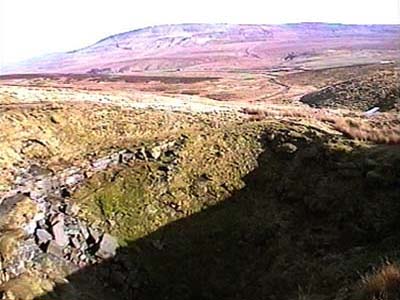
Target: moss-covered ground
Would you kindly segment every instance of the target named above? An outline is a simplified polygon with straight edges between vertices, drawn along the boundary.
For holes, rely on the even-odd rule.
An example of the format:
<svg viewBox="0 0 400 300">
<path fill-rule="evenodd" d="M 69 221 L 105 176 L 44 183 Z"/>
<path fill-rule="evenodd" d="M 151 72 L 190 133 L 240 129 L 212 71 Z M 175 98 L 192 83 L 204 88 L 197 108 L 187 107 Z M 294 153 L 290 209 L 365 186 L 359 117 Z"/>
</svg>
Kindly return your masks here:
<svg viewBox="0 0 400 300">
<path fill-rule="evenodd" d="M 183 133 L 185 138 L 181 148 L 173 153 L 173 159 L 145 160 L 139 158 L 127 166 L 113 169 L 95 176 L 73 196 L 82 206 L 82 216 L 120 238 L 121 248 L 115 260 L 71 276 L 71 283 L 79 284 L 87 278 L 99 277 L 109 284 L 107 289 L 122 298 L 131 299 L 132 295 L 141 299 L 356 299 L 360 292 L 360 275 L 370 271 L 371 266 L 379 266 L 384 259 L 395 260 L 399 258 L 397 229 L 399 217 L 399 146 L 380 146 L 352 141 L 306 125 L 267 120 L 258 122 L 227 122 L 220 126 L 211 126 L 207 122 Z M 157 142 L 149 142 L 143 145 L 151 150 Z"/>
</svg>

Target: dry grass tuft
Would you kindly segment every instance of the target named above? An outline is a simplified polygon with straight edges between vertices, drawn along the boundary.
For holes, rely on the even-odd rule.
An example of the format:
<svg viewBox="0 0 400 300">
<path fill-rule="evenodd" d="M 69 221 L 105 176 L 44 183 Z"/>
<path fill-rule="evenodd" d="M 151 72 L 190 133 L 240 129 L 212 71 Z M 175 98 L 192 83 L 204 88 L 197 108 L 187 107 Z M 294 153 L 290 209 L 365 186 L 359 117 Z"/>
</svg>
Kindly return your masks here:
<svg viewBox="0 0 400 300">
<path fill-rule="evenodd" d="M 336 118 L 334 121 L 333 126 L 335 129 L 341 132 L 349 137 L 360 140 L 370 141 L 381 144 L 400 144 L 400 125 L 395 122 L 392 122 L 385 124 L 378 122 L 360 119 Z"/>
<path fill-rule="evenodd" d="M 364 275 L 362 279 L 359 288 L 358 286 L 360 299 L 367 300 L 398 300 L 400 296 L 400 265 L 393 263 L 386 263 L 386 264 L 377 269 L 372 273 L 365 276 Z"/>
<path fill-rule="evenodd" d="M 256 108 L 246 108 L 242 109 L 243 113 L 250 115 L 250 120 L 256 121 L 268 118 L 299 118 L 311 121 L 315 120 L 326 123 L 336 130 L 351 138 L 364 141 L 368 141 L 380 144 L 400 144 L 400 119 L 392 114 L 382 114 L 373 118 L 368 118 L 360 114 L 349 114 L 345 116 L 323 109 L 319 109 L 292 107 L 275 107 L 266 109 Z"/>
</svg>

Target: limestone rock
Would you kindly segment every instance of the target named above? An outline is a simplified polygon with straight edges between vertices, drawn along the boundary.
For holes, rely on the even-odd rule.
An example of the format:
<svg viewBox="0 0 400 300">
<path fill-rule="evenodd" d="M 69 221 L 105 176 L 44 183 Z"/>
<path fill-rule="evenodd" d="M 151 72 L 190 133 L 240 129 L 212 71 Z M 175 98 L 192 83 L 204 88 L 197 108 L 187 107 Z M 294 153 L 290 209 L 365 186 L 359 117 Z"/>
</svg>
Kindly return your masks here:
<svg viewBox="0 0 400 300">
<path fill-rule="evenodd" d="M 97 256 L 104 259 L 110 258 L 116 255 L 116 251 L 118 246 L 118 243 L 116 239 L 112 236 L 106 233 L 107 234 L 104 234 L 99 245 L 99 249 L 97 250 L 96 255 Z"/>
<path fill-rule="evenodd" d="M 52 173 L 52 171 L 48 169 L 47 169 L 35 164 L 34 164 L 30 166 L 27 172 L 31 175 L 34 176 L 42 176 L 51 175 Z"/>
<path fill-rule="evenodd" d="M 35 233 L 36 238 L 39 245 L 44 244 L 45 244 L 54 238 L 52 236 L 47 230 L 41 229 L 37 229 Z"/>
<path fill-rule="evenodd" d="M 296 152 L 297 150 L 297 146 L 293 145 L 295 144 L 287 143 L 283 143 L 283 144 L 279 146 L 279 151 L 282 152 L 287 153 L 291 153 L 289 154 Z"/>
<path fill-rule="evenodd" d="M 53 240 L 52 242 L 51 240 L 46 249 L 47 254 L 48 253 L 58 257 L 63 257 L 63 247 L 58 244 Z"/>
<path fill-rule="evenodd" d="M 64 247 L 68 245 L 69 241 L 68 235 L 65 233 L 64 226 L 64 222 L 65 221 L 61 220 L 59 221 L 53 225 L 52 229 L 53 237 L 54 235 L 54 240 L 56 244 L 62 247 Z"/>
<path fill-rule="evenodd" d="M 85 240 L 87 240 L 90 236 L 90 235 L 89 231 L 87 227 L 84 223 L 80 222 L 79 221 L 79 226 L 80 232 Z"/>
<path fill-rule="evenodd" d="M 123 163 L 127 163 L 133 159 L 134 157 L 134 153 L 130 151 L 128 151 L 126 152 L 121 154 L 120 157 L 120 162 Z"/>
<path fill-rule="evenodd" d="M 161 157 L 162 153 L 162 150 L 160 146 L 158 146 L 151 149 L 150 153 L 153 159 L 157 160 Z"/>
</svg>

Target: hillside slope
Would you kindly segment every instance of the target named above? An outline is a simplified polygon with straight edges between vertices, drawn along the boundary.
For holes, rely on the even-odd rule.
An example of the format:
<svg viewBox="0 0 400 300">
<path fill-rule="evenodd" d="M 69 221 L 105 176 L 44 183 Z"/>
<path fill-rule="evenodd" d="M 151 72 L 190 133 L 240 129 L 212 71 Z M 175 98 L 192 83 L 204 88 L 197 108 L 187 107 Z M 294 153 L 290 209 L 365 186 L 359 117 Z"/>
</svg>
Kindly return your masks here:
<svg viewBox="0 0 400 300">
<path fill-rule="evenodd" d="M 3 68 L 2 73 L 129 73 L 140 71 L 179 70 L 194 71 L 215 71 L 237 69 L 280 68 L 284 67 L 295 68 L 316 68 L 380 62 L 386 60 L 396 60 L 400 53 L 399 47 L 400 25 L 350 25 L 315 23 L 300 23 L 298 24 L 272 25 L 189 24 L 153 26 L 111 36 L 85 48 L 65 53 L 53 54 L 23 62 L 18 65 Z"/>
</svg>

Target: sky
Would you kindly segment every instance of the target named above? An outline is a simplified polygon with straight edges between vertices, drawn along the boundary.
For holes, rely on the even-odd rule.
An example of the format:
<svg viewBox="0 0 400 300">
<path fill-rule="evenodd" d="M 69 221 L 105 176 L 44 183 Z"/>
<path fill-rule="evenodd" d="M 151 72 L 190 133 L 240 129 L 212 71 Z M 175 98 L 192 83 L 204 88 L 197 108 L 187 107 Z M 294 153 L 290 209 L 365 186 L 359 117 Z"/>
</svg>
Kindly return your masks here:
<svg viewBox="0 0 400 300">
<path fill-rule="evenodd" d="M 15 62 L 49 53 L 67 51 L 82 48 L 110 35 L 152 25 L 186 23 L 230 23 L 253 24 L 272 24 L 302 22 L 326 22 L 356 24 L 400 24 L 400 0 L 240 0 L 144 0 L 139 1 L 129 0 L 0 0 L 0 65 L 7 65 Z"/>
</svg>

